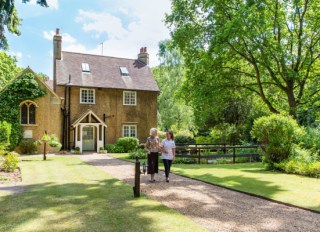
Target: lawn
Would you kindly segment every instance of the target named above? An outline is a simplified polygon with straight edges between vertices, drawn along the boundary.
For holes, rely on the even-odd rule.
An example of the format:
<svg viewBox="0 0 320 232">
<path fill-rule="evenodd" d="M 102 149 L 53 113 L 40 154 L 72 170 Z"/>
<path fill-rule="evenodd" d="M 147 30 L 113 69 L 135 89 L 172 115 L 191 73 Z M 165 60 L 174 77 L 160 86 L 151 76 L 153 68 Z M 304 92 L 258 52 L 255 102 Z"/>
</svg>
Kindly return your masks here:
<svg viewBox="0 0 320 232">
<path fill-rule="evenodd" d="M 132 198 L 132 187 L 110 176 L 95 167 L 86 164 L 76 157 L 49 157 L 48 161 L 43 161 L 39 158 L 24 158 L 21 164 L 23 184 L 25 188 L 23 192 L 15 195 L 3 193 L 8 186 L 0 185 L 0 231 L 123 231 L 204 231 L 204 229 L 186 217 L 166 207 L 159 203 L 144 196 L 139 199 Z"/>
<path fill-rule="evenodd" d="M 197 179 L 221 186 L 254 194 L 275 200 L 298 206 L 320 211 L 320 179 L 269 171 L 266 171 L 261 163 L 249 163 L 247 164 L 233 164 L 211 165 L 201 165 L 179 164 L 173 165 L 172 172 L 185 176 Z"/>
</svg>

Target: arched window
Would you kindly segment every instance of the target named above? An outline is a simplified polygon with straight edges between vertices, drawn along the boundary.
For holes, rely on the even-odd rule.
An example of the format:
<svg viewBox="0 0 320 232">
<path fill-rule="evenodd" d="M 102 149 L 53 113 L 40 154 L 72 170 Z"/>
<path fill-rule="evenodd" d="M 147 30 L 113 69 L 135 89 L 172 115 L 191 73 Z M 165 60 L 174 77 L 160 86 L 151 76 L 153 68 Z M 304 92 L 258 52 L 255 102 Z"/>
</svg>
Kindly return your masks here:
<svg viewBox="0 0 320 232">
<path fill-rule="evenodd" d="M 28 100 L 29 101 L 25 101 L 20 104 L 20 121 L 22 125 L 35 125 L 36 123 L 36 107 L 38 107 L 36 103 L 33 102 Z"/>
</svg>

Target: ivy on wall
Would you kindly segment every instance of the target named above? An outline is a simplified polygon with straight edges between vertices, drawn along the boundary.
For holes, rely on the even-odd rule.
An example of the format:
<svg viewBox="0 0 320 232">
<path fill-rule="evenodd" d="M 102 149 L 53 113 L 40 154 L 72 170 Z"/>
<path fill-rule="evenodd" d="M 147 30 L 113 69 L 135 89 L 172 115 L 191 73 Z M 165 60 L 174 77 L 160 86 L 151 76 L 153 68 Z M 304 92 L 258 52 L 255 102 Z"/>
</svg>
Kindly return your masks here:
<svg viewBox="0 0 320 232">
<path fill-rule="evenodd" d="M 19 105 L 22 101 L 29 100 L 33 100 L 40 97 L 44 96 L 46 93 L 45 89 L 41 87 L 35 79 L 35 75 L 31 72 L 26 72 L 16 79 L 0 92 L 0 122 L 5 121 L 11 124 L 10 149 L 14 149 L 19 143 L 22 137 L 22 128 L 20 124 L 20 109 Z"/>
</svg>

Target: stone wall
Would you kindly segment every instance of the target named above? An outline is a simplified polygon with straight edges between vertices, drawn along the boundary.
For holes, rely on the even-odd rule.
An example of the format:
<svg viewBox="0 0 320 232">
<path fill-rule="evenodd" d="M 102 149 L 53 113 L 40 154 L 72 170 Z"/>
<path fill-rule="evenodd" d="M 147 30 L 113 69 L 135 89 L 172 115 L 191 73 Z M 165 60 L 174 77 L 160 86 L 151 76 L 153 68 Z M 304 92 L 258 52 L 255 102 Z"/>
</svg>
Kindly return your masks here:
<svg viewBox="0 0 320 232">
<path fill-rule="evenodd" d="M 78 119 L 78 117 L 90 108 L 102 121 L 104 113 L 107 117 L 105 122 L 108 127 L 105 135 L 107 144 L 115 143 L 118 138 L 122 136 L 122 124 L 130 124 L 137 125 L 138 140 L 143 143 L 149 135 L 149 131 L 151 127 L 157 127 L 157 99 L 158 93 L 149 91 L 137 91 L 137 106 L 129 106 L 123 105 L 123 90 L 95 88 L 95 104 L 80 104 L 80 87 L 71 87 L 71 124 Z M 64 97 L 65 86 L 57 86 L 56 88 L 58 96 Z M 73 133 L 70 134 L 73 138 Z"/>
<path fill-rule="evenodd" d="M 36 125 L 26 125 L 28 126 L 23 125 L 22 127 L 24 131 L 24 135 L 32 133 L 32 138 L 36 140 L 40 140 L 45 131 L 49 134 L 55 134 L 61 141 L 62 131 L 62 121 L 61 104 L 61 100 L 48 89 L 46 89 L 46 95 L 37 99 L 33 100 L 38 106 L 36 109 Z M 43 153 L 43 145 L 38 146 L 38 153 Z M 42 82 L 38 81 L 42 86 L 46 88 Z M 50 150 L 56 150 L 51 148 L 50 148 Z"/>
</svg>

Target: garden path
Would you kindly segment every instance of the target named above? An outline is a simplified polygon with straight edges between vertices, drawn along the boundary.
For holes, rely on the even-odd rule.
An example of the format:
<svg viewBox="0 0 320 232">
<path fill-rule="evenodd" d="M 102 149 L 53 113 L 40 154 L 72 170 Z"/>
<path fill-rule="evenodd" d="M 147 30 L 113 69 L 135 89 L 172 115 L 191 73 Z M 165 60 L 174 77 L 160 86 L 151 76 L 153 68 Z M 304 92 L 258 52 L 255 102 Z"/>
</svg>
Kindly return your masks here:
<svg viewBox="0 0 320 232">
<path fill-rule="evenodd" d="M 156 177 L 156 183 L 149 183 L 149 176 L 141 176 L 141 191 L 152 198 L 190 218 L 196 222 L 202 225 L 211 231 L 310 231 L 319 231 L 320 225 L 320 214 L 297 208 L 288 206 L 241 193 L 177 175 L 171 173 L 170 180 L 170 184 L 165 182 L 164 172 L 160 172 Z M 111 157 L 106 154 L 84 154 L 86 155 L 77 156 L 87 163 L 95 166 L 111 175 L 132 185 L 134 181 L 134 167 L 133 163 L 128 162 Z"/>
</svg>

